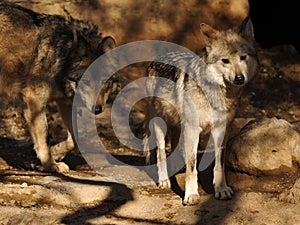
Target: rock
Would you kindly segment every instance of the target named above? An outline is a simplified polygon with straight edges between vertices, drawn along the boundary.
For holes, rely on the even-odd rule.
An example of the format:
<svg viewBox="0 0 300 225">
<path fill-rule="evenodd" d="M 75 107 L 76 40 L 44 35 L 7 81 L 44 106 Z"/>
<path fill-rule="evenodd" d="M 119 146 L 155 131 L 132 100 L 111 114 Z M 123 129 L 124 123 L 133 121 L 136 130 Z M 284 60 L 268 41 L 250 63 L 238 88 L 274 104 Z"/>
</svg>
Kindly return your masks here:
<svg viewBox="0 0 300 225">
<path fill-rule="evenodd" d="M 269 118 L 251 121 L 243 128 L 239 134 L 229 141 L 228 145 L 228 159 L 227 157 L 228 166 L 233 168 L 236 170 L 245 172 L 254 175 L 279 175 L 288 172 L 295 172 L 297 169 L 296 164 L 300 162 L 300 135 L 290 123 L 282 119 L 274 118 L 269 119 Z"/>
<path fill-rule="evenodd" d="M 239 134 L 241 129 L 248 123 L 253 120 L 255 119 L 253 118 L 235 118 L 232 123 L 230 127 L 230 131 L 229 138 L 230 139 L 235 136 Z"/>
</svg>

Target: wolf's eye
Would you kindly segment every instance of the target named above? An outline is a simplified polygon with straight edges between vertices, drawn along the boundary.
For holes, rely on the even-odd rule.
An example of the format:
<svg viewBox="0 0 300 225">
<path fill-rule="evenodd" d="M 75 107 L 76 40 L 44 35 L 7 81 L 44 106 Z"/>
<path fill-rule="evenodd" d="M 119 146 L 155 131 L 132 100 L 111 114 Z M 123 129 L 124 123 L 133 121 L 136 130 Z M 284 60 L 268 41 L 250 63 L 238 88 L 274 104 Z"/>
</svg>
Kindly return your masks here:
<svg viewBox="0 0 300 225">
<path fill-rule="evenodd" d="M 229 64 L 230 63 L 229 59 L 225 58 L 223 58 L 222 61 L 224 64 Z"/>
<path fill-rule="evenodd" d="M 241 57 L 240 55 L 240 60 L 242 61 L 246 60 L 247 56 L 246 55 L 242 55 Z"/>
</svg>

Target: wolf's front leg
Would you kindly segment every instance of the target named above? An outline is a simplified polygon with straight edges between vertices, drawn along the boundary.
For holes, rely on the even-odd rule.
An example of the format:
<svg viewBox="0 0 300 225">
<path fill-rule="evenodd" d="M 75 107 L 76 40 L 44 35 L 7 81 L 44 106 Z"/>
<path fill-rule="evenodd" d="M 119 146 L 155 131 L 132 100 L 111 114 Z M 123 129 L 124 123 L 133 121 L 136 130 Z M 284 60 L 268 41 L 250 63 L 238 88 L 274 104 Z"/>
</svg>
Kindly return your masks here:
<svg viewBox="0 0 300 225">
<path fill-rule="evenodd" d="M 226 146 L 226 138 L 227 140 L 226 136 L 224 141 L 223 138 L 224 135 L 221 129 L 217 127 L 212 130 L 212 134 L 214 142 L 215 156 L 215 160 L 214 173 L 213 182 L 215 194 L 215 197 L 223 200 L 232 198 L 233 192 L 231 188 L 227 185 L 225 175 L 225 147 L 222 147 L 222 142 L 224 142 Z M 223 156 L 223 161 L 222 159 Z"/>
<path fill-rule="evenodd" d="M 199 127 L 191 126 L 184 126 L 183 129 L 182 136 L 182 140 L 180 140 L 180 141 L 185 153 L 186 168 L 185 185 L 185 194 L 183 202 L 184 205 L 193 205 L 198 203 L 200 198 L 199 192 L 198 192 L 197 159 L 197 151 L 199 139 L 200 129 Z"/>
<path fill-rule="evenodd" d="M 41 97 L 35 97 L 40 95 L 35 95 L 34 90 L 40 90 L 37 88 L 33 90 L 26 90 L 24 97 L 24 101 L 26 104 L 26 108 L 24 111 L 24 115 L 28 125 L 34 144 L 34 148 L 39 159 L 45 171 L 61 173 L 69 171 L 69 167 L 63 163 L 57 163 L 52 157 L 46 140 L 47 138 L 47 119 L 45 109 L 46 101 Z"/>
<path fill-rule="evenodd" d="M 73 139 L 73 138 L 70 132 L 68 130 L 67 135 L 68 135 L 66 140 L 59 143 L 58 143 L 50 148 L 52 156 L 54 160 L 59 161 L 63 160 L 67 154 L 73 150 L 74 150 L 75 146 Z"/>
<path fill-rule="evenodd" d="M 219 165 L 214 167 L 214 173 L 213 186 L 214 184 L 215 197 L 222 200 L 231 199 L 233 194 L 233 190 L 227 185 L 226 181 L 224 167 L 220 168 Z M 217 157 L 216 159 L 216 164 L 217 162 Z"/>
<path fill-rule="evenodd" d="M 54 159 L 60 161 L 70 152 L 74 150 L 77 146 L 75 144 L 75 140 L 76 142 L 75 136 L 74 132 L 77 132 L 77 120 L 76 122 L 77 117 L 73 122 L 72 118 L 73 116 L 77 116 L 77 112 L 75 109 L 73 113 L 72 106 L 72 101 L 71 101 L 67 99 L 59 99 L 61 100 L 56 100 L 57 105 L 61 116 L 66 126 L 68 131 L 67 133 L 68 135 L 66 140 L 57 144 L 53 146 L 51 146 L 51 152 Z"/>
</svg>

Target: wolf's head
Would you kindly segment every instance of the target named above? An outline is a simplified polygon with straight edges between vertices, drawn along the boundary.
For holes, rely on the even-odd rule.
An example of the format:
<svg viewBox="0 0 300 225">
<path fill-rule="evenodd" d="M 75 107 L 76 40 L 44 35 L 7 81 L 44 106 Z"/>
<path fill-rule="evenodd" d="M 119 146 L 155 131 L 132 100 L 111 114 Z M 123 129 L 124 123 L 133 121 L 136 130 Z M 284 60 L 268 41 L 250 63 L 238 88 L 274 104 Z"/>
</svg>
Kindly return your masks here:
<svg viewBox="0 0 300 225">
<path fill-rule="evenodd" d="M 103 38 L 100 36 L 95 35 L 95 36 L 89 39 L 82 40 L 81 37 L 78 38 L 75 51 L 73 54 L 76 56 L 72 58 L 71 63 L 71 71 L 66 79 L 66 93 L 69 97 L 73 97 L 75 92 L 79 95 L 82 103 L 86 107 L 93 113 L 98 114 L 102 112 L 102 109 L 108 98 L 107 91 L 101 90 L 99 94 L 98 89 L 101 85 L 100 81 L 99 76 L 101 76 L 101 67 L 96 73 L 91 76 L 82 76 L 87 70 L 90 65 L 99 57 L 103 54 L 112 49 L 116 46 L 115 41 L 112 37 L 108 36 Z"/>
<path fill-rule="evenodd" d="M 257 73 L 258 65 L 259 65 L 255 47 L 255 42 L 252 22 L 250 18 L 247 16 L 237 30 L 231 29 L 223 31 L 216 30 L 204 23 L 201 24 L 201 31 L 205 44 L 205 60 L 208 66 L 207 71 L 213 80 L 219 84 L 225 87 L 229 84 L 236 86 L 243 86 Z"/>
</svg>

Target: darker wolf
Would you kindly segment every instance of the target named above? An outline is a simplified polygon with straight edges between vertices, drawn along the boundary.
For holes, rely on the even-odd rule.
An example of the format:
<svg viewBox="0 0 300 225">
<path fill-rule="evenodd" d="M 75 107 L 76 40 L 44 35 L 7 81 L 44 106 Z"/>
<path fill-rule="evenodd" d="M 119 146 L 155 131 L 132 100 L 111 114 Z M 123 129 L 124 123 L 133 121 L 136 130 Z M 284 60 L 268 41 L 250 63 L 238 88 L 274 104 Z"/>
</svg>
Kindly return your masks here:
<svg viewBox="0 0 300 225">
<path fill-rule="evenodd" d="M 228 128 L 234 117 L 243 88 L 254 76 L 258 72 L 259 64 L 255 48 L 255 42 L 252 22 L 248 16 L 237 29 L 217 30 L 206 24 L 201 23 L 201 33 L 205 43 L 205 47 L 199 56 L 176 52 L 170 53 L 151 63 L 147 70 L 147 78 L 165 78 L 172 82 L 147 80 L 146 86 L 150 96 L 156 96 L 149 99 L 145 125 L 146 133 L 144 140 L 144 147 L 148 154 L 147 158 L 149 161 L 153 149 L 150 145 L 151 139 L 155 144 L 159 186 L 163 188 L 170 188 L 170 169 L 167 163 L 178 164 L 180 160 L 175 157 L 169 160 L 172 154 L 167 157 L 166 149 L 169 145 L 174 154 L 177 144 L 179 150 L 183 152 L 184 164 L 186 171 L 184 204 L 189 205 L 196 204 L 199 200 L 197 177 L 197 151 L 200 135 L 211 133 L 215 154 L 214 176 L 213 181 L 215 197 L 221 199 L 230 199 L 234 191 L 226 184 L 224 162 L 224 152 L 228 130 L 223 140 L 222 127 Z M 165 62 L 182 63 L 195 74 L 192 76 L 170 63 L 161 63 Z M 158 117 L 162 118 L 166 123 L 159 122 L 162 120 L 152 119 Z M 160 95 L 167 96 L 167 99 L 160 97 Z M 225 121 L 222 120 L 222 115 L 225 115 Z M 172 86 L 173 81 L 176 85 Z"/>
<path fill-rule="evenodd" d="M 66 17 L 55 15 L 40 14 L 12 3 L 0 2 L 0 94 L 11 99 L 21 99 L 24 103 L 24 116 L 29 128 L 34 144 L 34 148 L 44 170 L 55 172 L 67 172 L 69 169 L 67 165 L 62 162 L 56 162 L 52 155 L 46 140 L 47 138 L 47 129 L 46 106 L 49 101 L 56 101 L 58 107 L 62 117 L 69 131 L 67 140 L 52 147 L 51 149 L 56 152 L 63 148 L 66 153 L 74 148 L 74 135 L 72 131 L 72 99 L 76 86 L 84 72 L 95 59 L 111 49 L 115 46 L 115 41 L 111 36 L 103 37 L 99 34 L 96 26 L 84 21 L 74 19 L 70 16 Z M 103 96 L 98 99 L 89 93 L 87 87 L 86 90 L 79 93 L 85 106 L 89 108 L 91 112 L 100 113 L 105 100 Z M 85 86 L 91 86 L 95 82 L 90 82 Z"/>
</svg>

